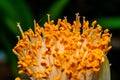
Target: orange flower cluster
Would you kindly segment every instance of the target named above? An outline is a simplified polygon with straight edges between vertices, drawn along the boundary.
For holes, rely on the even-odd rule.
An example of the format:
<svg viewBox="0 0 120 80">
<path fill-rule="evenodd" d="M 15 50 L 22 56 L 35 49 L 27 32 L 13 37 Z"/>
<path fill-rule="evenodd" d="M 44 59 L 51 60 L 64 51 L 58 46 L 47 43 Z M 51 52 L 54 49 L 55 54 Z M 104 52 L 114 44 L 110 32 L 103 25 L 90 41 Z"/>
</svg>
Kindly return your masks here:
<svg viewBox="0 0 120 80">
<path fill-rule="evenodd" d="M 100 65 L 104 62 L 104 58 L 106 54 L 111 48 L 111 46 L 109 46 L 109 43 L 111 38 L 111 34 L 109 34 L 108 29 L 102 31 L 102 27 L 95 22 L 94 20 L 90 26 L 92 27 L 89 27 L 89 21 L 86 21 L 84 16 L 81 24 L 80 19 L 80 18 L 79 14 L 76 14 L 76 20 L 71 24 L 68 22 L 66 16 L 63 20 L 59 19 L 58 20 L 57 24 L 55 25 L 53 20 L 50 20 L 49 14 L 48 17 L 48 22 L 45 22 L 44 27 L 40 27 L 34 20 L 34 31 L 31 29 L 25 32 L 23 32 L 19 24 L 18 25 L 22 35 L 22 39 L 21 40 L 19 36 L 18 38 L 18 42 L 14 48 L 13 51 L 18 57 L 19 61 L 18 62 L 18 68 L 20 68 L 19 74 L 27 74 L 31 79 L 32 80 L 92 80 L 92 75 L 95 73 L 99 72 L 100 68 Z M 16 78 L 16 80 L 19 80 L 19 78 Z"/>
</svg>

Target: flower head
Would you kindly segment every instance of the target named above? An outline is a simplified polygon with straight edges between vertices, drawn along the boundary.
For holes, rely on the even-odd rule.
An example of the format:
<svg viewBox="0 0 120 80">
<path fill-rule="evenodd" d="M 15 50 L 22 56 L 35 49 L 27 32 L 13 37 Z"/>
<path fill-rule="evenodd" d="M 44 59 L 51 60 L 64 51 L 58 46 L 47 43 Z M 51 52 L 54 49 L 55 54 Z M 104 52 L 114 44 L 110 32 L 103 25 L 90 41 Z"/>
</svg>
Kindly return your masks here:
<svg viewBox="0 0 120 80">
<path fill-rule="evenodd" d="M 14 48 L 13 51 L 17 56 L 19 60 L 18 63 L 18 68 L 20 68 L 19 74 L 23 74 L 25 73 L 33 80 L 82 80 L 92 80 L 94 74 L 100 71 L 100 66 L 105 60 L 106 53 L 111 49 L 111 45 L 110 47 L 109 44 L 111 37 L 111 33 L 110 35 L 107 28 L 103 31 L 101 26 L 97 24 L 96 25 L 97 21 L 93 21 L 89 28 L 89 21 L 86 21 L 84 16 L 81 24 L 80 19 L 80 18 L 79 14 L 76 14 L 76 20 L 71 24 L 68 22 L 66 16 L 63 20 L 59 19 L 58 18 L 57 24 L 54 24 L 54 20 L 50 20 L 49 14 L 48 17 L 48 22 L 45 22 L 44 26 L 40 28 L 39 24 L 34 21 L 34 31 L 31 29 L 25 32 L 23 32 L 19 24 L 18 25 L 22 35 L 22 38 L 18 37 L 18 42 Z"/>
</svg>

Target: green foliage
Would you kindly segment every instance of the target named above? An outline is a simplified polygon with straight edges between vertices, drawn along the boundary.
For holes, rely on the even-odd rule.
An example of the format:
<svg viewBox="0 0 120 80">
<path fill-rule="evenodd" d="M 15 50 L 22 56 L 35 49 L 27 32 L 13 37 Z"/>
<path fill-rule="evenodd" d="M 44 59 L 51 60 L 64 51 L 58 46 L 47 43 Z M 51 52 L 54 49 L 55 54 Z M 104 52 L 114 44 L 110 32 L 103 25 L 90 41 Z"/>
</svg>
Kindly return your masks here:
<svg viewBox="0 0 120 80">
<path fill-rule="evenodd" d="M 98 18 L 97 20 L 99 24 L 102 24 L 100 25 L 104 27 L 103 28 L 116 29 L 120 29 L 120 17 L 100 17 L 102 18 Z"/>
<path fill-rule="evenodd" d="M 17 67 L 16 63 L 17 65 L 17 60 L 16 56 L 12 53 L 12 49 L 14 44 L 13 44 L 15 40 L 14 40 L 15 35 L 18 35 L 19 32 L 17 31 L 19 31 L 16 25 L 17 25 L 17 21 L 18 22 L 22 23 L 22 26 L 26 26 L 27 27 L 22 27 L 23 29 L 27 29 L 29 27 L 33 25 L 33 18 L 32 18 L 33 16 L 31 12 L 29 10 L 24 1 L 20 0 L 0 0 L 0 10 L 1 14 L 0 12 L 1 16 L 0 14 L 1 19 L 2 23 L 1 21 L 1 26 L 2 28 L 0 30 L 1 34 L 0 35 L 0 42 L 1 40 L 0 44 L 2 44 L 2 46 L 4 49 L 9 59 L 8 58 L 8 62 L 10 62 L 12 69 L 14 75 L 17 75 L 17 69 L 16 65 Z"/>
</svg>

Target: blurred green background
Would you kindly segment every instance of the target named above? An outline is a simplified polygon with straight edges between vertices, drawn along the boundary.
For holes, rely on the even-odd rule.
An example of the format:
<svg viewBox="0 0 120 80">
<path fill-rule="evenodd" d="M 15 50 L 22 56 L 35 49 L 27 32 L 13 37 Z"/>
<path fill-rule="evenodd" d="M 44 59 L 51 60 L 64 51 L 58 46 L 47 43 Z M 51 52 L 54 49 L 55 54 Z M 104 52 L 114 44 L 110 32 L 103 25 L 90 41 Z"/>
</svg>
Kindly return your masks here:
<svg viewBox="0 0 120 80">
<path fill-rule="evenodd" d="M 46 15 L 47 13 L 51 14 L 51 19 L 53 19 L 57 22 L 57 18 L 64 18 L 64 16 L 67 16 L 69 22 L 73 23 L 72 22 L 75 18 L 75 13 L 79 12 L 81 16 L 86 16 L 86 18 L 92 22 L 93 20 L 97 20 L 100 25 L 103 26 L 103 29 L 108 28 L 112 34 L 113 35 L 111 44 L 113 47 L 112 49 L 107 56 L 110 61 L 111 65 L 111 72 L 112 80 L 119 80 L 120 64 L 119 65 L 120 55 L 120 14 L 119 10 L 120 6 L 120 1 L 118 0 L 33 0 L 0 0 L 0 80 L 14 80 L 14 76 L 15 77 L 18 75 L 17 72 L 18 71 L 17 66 L 17 57 L 13 54 L 12 49 L 15 45 L 17 43 L 17 39 L 16 36 L 21 34 L 20 33 L 19 30 L 16 25 L 17 25 L 17 22 L 20 22 L 22 27 L 23 31 L 25 31 L 29 28 L 33 28 L 33 22 L 34 18 L 40 25 L 43 25 L 44 22 L 47 21 L 47 17 Z"/>
</svg>

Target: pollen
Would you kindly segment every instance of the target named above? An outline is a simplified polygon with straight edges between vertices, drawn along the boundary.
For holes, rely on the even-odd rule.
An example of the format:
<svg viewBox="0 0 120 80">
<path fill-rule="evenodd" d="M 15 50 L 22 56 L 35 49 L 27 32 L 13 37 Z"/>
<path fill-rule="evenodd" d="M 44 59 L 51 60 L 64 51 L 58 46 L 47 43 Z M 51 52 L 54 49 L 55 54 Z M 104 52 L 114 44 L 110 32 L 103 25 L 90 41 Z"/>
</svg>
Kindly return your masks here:
<svg viewBox="0 0 120 80">
<path fill-rule="evenodd" d="M 34 21 L 34 30 L 30 29 L 24 33 L 20 25 L 20 23 L 19 22 L 17 26 L 18 26 L 23 37 L 18 36 L 18 42 L 14 48 L 13 49 L 14 54 L 17 55 L 18 59 L 19 59 L 18 64 L 18 68 L 20 68 L 19 74 L 27 74 L 30 78 L 32 80 L 93 80 L 91 79 L 87 79 L 89 73 L 93 73 L 92 74 L 96 73 L 100 71 L 100 66 L 104 61 L 106 54 L 112 47 L 113 46 L 109 46 L 110 40 L 111 42 L 111 37 L 112 35 L 110 34 L 108 29 L 102 30 L 102 26 L 98 25 L 96 20 L 91 23 L 91 25 L 89 25 L 89 21 L 84 19 L 86 18 L 84 17 L 83 16 L 83 21 L 79 21 L 81 20 L 79 15 L 77 12 L 76 16 L 76 20 L 73 21 L 73 24 L 70 24 L 67 20 L 67 16 L 63 19 L 58 19 L 58 21 L 56 25 L 53 20 L 50 20 L 50 16 L 48 13 L 48 22 L 45 22 L 43 27 Z M 16 78 L 15 80 L 20 80 L 20 78 Z"/>
</svg>

